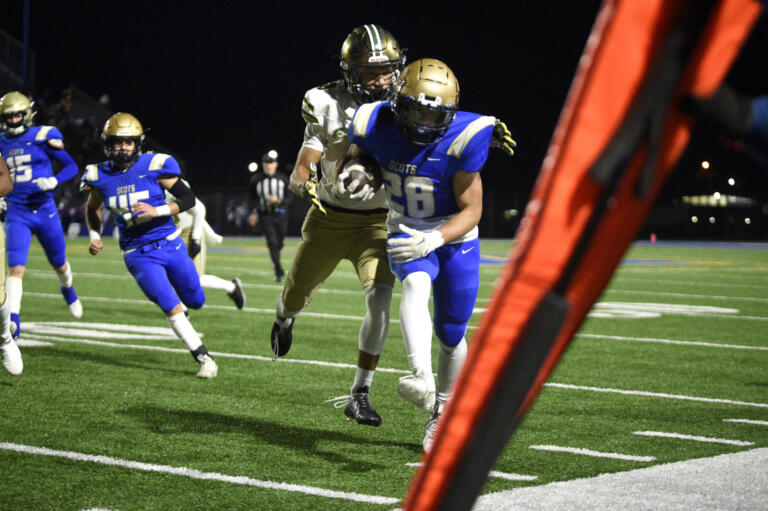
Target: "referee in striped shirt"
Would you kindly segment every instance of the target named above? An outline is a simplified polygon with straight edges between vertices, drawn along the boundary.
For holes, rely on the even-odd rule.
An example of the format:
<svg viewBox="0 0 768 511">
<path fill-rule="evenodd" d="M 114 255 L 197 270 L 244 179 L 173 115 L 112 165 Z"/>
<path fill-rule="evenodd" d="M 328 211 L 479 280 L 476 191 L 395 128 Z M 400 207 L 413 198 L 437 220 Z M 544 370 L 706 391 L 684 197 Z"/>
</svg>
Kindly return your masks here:
<svg viewBox="0 0 768 511">
<path fill-rule="evenodd" d="M 284 271 L 280 263 L 280 255 L 287 229 L 287 206 L 292 197 L 289 191 L 289 184 L 288 177 L 283 173 L 278 171 L 278 154 L 276 150 L 271 150 L 262 157 L 262 170 L 256 173 L 251 179 L 249 187 L 249 196 L 253 211 L 257 214 L 256 222 L 260 224 L 267 243 L 274 269 L 276 283 L 284 279 Z"/>
</svg>

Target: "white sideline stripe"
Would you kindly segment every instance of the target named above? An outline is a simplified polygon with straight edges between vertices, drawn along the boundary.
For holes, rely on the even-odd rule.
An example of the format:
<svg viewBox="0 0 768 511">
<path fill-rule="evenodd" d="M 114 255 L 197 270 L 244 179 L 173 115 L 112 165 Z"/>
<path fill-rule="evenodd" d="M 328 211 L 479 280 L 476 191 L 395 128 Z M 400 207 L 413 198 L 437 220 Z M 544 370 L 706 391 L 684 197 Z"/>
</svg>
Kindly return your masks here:
<svg viewBox="0 0 768 511">
<path fill-rule="evenodd" d="M 706 458 L 701 458 L 669 463 L 657 464 L 632 470 L 508 490 L 481 496 L 474 505 L 473 511 L 513 511 L 556 510 L 583 511 L 608 510 L 688 510 L 765 509 L 768 496 L 765 468 L 768 464 L 768 448 L 760 448 Z"/>
<path fill-rule="evenodd" d="M 653 397 L 671 399 L 686 400 L 699 402 L 729 404 L 733 405 L 763 408 L 768 408 L 768 403 L 760 403 L 739 401 L 724 399 L 709 398 L 661 393 L 618 389 L 555 383 L 545 383 L 544 386 L 572 390 L 580 390 L 627 395 L 631 395 L 647 397 Z"/>
<path fill-rule="evenodd" d="M 665 344 L 721 348 L 745 350 L 768 351 L 768 347 L 723 344 L 693 341 L 684 341 L 667 339 L 636 337 L 630 337 L 607 335 L 595 334 L 577 333 L 575 337 L 582 337 L 594 339 L 605 339 L 622 341 L 635 342 L 658 343 Z"/>
<path fill-rule="evenodd" d="M 210 480 L 274 490 L 288 491 L 329 498 L 333 498 L 375 504 L 393 504 L 399 502 L 399 499 L 348 492 L 343 492 L 308 486 L 253 479 L 245 476 L 233 476 L 212 472 L 205 472 L 184 467 L 177 467 L 139 462 L 99 455 L 93 455 L 4 442 L 0 444 L 0 449 L 23 453 L 66 458 L 71 460 L 89 462 L 120 467 L 137 470 L 162 473 L 203 480 Z"/>
<path fill-rule="evenodd" d="M 502 479 L 514 481 L 534 481 L 538 479 L 538 476 L 534 476 L 518 474 L 514 473 L 507 473 L 496 471 L 490 471 L 488 476 Z M 424 463 L 419 462 L 415 463 L 406 463 L 406 466 L 413 467 L 419 467 Z"/>
<path fill-rule="evenodd" d="M 656 437 L 671 438 L 696 441 L 708 443 L 715 443 L 739 446 L 749 446 L 754 445 L 754 442 L 736 440 L 690 435 L 675 433 L 648 431 L 637 431 L 632 434 L 641 436 Z"/>
<path fill-rule="evenodd" d="M 52 335 L 33 334 L 24 334 L 25 340 L 51 341 L 82 344 L 127 349 L 135 349 L 164 352 L 189 354 L 189 350 L 181 348 L 172 348 L 157 346 L 147 345 L 125 344 L 76 338 L 70 338 Z M 293 363 L 337 368 L 348 369 L 355 369 L 358 367 L 352 364 L 328 362 L 323 361 L 280 358 L 275 362 L 284 363 Z M 217 357 L 273 362 L 272 357 L 232 353 L 227 353 L 214 351 L 210 351 L 210 354 Z M 381 372 L 397 374 L 410 374 L 410 370 L 403 370 L 379 367 L 376 372 Z"/>
<path fill-rule="evenodd" d="M 532 445 L 528 447 L 530 449 L 553 452 L 561 452 L 589 456 L 594 457 L 607 458 L 631 461 L 648 462 L 656 461 L 656 458 L 652 456 L 642 456 L 613 453 L 603 452 L 581 448 L 566 447 L 550 445 Z"/>
<path fill-rule="evenodd" d="M 724 422 L 735 423 L 741 423 L 755 425 L 768 426 L 768 421 L 755 420 L 743 419 L 723 419 Z"/>
</svg>

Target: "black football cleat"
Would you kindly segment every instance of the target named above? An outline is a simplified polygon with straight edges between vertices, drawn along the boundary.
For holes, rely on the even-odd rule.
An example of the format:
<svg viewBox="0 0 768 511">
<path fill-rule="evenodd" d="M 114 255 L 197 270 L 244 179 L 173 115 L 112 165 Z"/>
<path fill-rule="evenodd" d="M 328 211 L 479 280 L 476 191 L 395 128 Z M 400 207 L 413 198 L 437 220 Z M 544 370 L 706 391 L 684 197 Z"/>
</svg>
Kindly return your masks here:
<svg viewBox="0 0 768 511">
<path fill-rule="evenodd" d="M 228 293 L 228 298 L 232 299 L 238 309 L 242 309 L 246 302 L 246 297 L 244 292 L 242 288 L 242 284 L 239 278 L 235 278 L 231 280 L 235 286 L 235 288 L 232 293 Z"/>
<path fill-rule="evenodd" d="M 274 323 L 271 335 L 271 346 L 274 354 L 279 357 L 286 355 L 290 349 L 292 344 L 292 329 L 294 321 L 292 320 L 289 326 L 285 328 L 281 328 L 277 322 Z"/>
<path fill-rule="evenodd" d="M 348 421 L 354 420 L 359 424 L 377 427 L 381 425 L 382 419 L 373 407 L 369 398 L 369 387 L 361 387 L 351 394 L 344 410 L 344 414 Z"/>
</svg>

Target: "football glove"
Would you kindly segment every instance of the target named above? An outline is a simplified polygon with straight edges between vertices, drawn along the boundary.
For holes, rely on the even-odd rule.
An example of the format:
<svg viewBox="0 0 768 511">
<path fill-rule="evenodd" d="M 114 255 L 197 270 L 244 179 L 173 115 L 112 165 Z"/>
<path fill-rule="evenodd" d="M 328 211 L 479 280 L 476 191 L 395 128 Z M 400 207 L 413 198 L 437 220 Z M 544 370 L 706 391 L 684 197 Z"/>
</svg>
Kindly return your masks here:
<svg viewBox="0 0 768 511">
<path fill-rule="evenodd" d="M 304 196 L 308 199 L 319 209 L 321 213 L 325 215 L 326 211 L 319 199 L 317 194 L 318 180 L 317 168 L 314 163 L 310 163 L 310 175 L 304 186 Z"/>
<path fill-rule="evenodd" d="M 7 203 L 4 197 L 0 197 L 0 215 L 4 214 L 6 212 L 7 208 Z"/>
<path fill-rule="evenodd" d="M 438 231 L 433 231 L 425 232 L 412 229 L 400 223 L 399 229 L 410 236 L 406 238 L 392 238 L 388 240 L 387 251 L 396 263 L 403 263 L 415 260 L 426 256 L 430 253 L 444 244 L 443 234 Z"/>
<path fill-rule="evenodd" d="M 191 239 L 188 248 L 189 257 L 193 259 L 201 252 L 201 244 L 200 240 Z"/>
<path fill-rule="evenodd" d="M 497 119 L 492 137 L 490 146 L 494 148 L 499 148 L 510 156 L 514 155 L 514 150 L 516 147 L 516 141 L 512 139 L 511 134 L 505 123 Z"/>
<path fill-rule="evenodd" d="M 38 178 L 32 181 L 34 183 L 39 187 L 41 191 L 46 191 L 54 189 L 58 184 L 57 178 L 52 176 L 53 177 L 44 177 Z"/>
<path fill-rule="evenodd" d="M 365 184 L 361 187 L 358 180 L 351 182 L 349 188 L 345 186 L 344 182 L 348 179 L 350 174 L 346 168 L 338 177 L 332 188 L 333 193 L 339 198 L 348 198 L 363 201 L 367 201 L 371 199 L 375 196 L 375 191 L 369 184 Z"/>
</svg>

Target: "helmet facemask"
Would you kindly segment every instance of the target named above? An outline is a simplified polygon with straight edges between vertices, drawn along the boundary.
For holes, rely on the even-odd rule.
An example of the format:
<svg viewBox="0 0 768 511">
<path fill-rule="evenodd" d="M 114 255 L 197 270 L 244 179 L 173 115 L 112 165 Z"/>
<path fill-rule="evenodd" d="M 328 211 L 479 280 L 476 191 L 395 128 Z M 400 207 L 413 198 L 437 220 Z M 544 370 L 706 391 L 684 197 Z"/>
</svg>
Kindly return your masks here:
<svg viewBox="0 0 768 511">
<path fill-rule="evenodd" d="M 453 72 L 443 63 L 435 59 L 420 59 L 408 65 L 395 85 L 392 102 L 392 108 L 398 128 L 407 140 L 418 145 L 429 145 L 438 141 L 445 133 L 455 118 L 459 100 L 459 84 Z"/>
<path fill-rule="evenodd" d="M 354 29 L 346 38 L 342 47 L 340 59 L 340 65 L 347 89 L 360 104 L 389 99 L 391 92 L 391 88 L 397 79 L 405 62 L 404 52 L 390 33 L 378 25 L 364 25 Z M 388 84 L 376 84 L 371 88 L 367 88 L 362 76 L 365 70 L 378 67 L 390 68 L 393 76 Z"/>
<path fill-rule="evenodd" d="M 8 93 L 0 98 L 0 130 L 7 132 L 10 136 L 15 137 L 24 133 L 32 125 L 32 121 L 35 114 L 32 110 L 34 103 L 21 93 L 13 91 Z M 13 121 L 10 119 L 17 116 L 20 116 L 19 120 Z"/>
<path fill-rule="evenodd" d="M 101 137 L 103 142 L 105 155 L 111 160 L 125 169 L 137 160 L 141 153 L 142 145 L 144 141 L 144 131 L 139 121 L 133 115 L 126 113 L 117 113 L 108 119 L 105 124 Z M 129 154 L 114 150 L 116 145 L 127 140 L 134 141 L 134 148 Z"/>
</svg>

